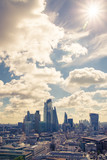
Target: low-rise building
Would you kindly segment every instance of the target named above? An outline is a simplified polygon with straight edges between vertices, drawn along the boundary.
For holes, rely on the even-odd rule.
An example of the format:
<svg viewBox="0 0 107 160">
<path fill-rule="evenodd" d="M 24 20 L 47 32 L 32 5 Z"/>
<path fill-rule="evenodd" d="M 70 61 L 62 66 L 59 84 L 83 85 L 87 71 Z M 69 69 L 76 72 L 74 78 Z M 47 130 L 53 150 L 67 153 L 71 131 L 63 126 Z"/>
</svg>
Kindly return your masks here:
<svg viewBox="0 0 107 160">
<path fill-rule="evenodd" d="M 21 156 L 25 159 L 23 160 L 31 160 L 32 159 L 32 155 L 31 152 L 28 152 L 20 150 L 12 150 L 4 149 L 0 149 L 0 160 L 13 160 L 17 157 Z"/>
</svg>

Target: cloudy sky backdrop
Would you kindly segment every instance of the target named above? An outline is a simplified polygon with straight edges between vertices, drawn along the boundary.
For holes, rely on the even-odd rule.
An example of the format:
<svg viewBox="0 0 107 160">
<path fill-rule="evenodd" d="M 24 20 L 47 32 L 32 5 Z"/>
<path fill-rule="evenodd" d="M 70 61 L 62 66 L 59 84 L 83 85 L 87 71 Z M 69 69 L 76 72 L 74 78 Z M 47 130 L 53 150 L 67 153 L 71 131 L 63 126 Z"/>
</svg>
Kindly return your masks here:
<svg viewBox="0 0 107 160">
<path fill-rule="evenodd" d="M 49 98 L 53 98 L 53 105 L 55 105 L 57 109 L 59 122 L 62 124 L 65 110 L 67 113 L 69 118 L 73 118 L 75 123 L 82 119 L 89 119 L 89 113 L 99 113 L 101 122 L 107 121 L 107 16 L 107 0 L 64 0 L 0 0 L 0 123 L 16 123 L 23 120 L 23 119 L 28 109 L 31 113 L 35 113 L 36 110 L 40 110 L 41 115 L 43 115 L 43 106 L 45 101 Z M 99 6 L 100 12 L 96 17 L 88 17 L 87 12 L 89 6 L 94 3 Z"/>
</svg>

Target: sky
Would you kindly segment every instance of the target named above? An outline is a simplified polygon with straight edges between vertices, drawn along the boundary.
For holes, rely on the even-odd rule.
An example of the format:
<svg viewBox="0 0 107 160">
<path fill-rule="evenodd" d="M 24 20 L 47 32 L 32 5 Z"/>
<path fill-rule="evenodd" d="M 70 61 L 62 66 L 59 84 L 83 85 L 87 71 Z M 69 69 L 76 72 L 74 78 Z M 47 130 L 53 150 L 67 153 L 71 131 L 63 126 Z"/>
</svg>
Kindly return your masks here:
<svg viewBox="0 0 107 160">
<path fill-rule="evenodd" d="M 68 118 L 72 118 L 76 124 L 80 120 L 89 119 L 89 113 L 98 113 L 100 122 L 107 122 L 107 17 L 106 19 L 107 11 L 107 0 L 53 0 L 0 0 L 0 123 L 13 123 L 22 122 L 27 110 L 34 114 L 36 110 L 40 110 L 41 118 L 43 121 L 43 111 L 44 103 L 48 98 L 52 98 L 53 106 L 56 106 L 59 123 L 63 123 L 64 119 L 64 112 L 67 112 Z"/>
</svg>

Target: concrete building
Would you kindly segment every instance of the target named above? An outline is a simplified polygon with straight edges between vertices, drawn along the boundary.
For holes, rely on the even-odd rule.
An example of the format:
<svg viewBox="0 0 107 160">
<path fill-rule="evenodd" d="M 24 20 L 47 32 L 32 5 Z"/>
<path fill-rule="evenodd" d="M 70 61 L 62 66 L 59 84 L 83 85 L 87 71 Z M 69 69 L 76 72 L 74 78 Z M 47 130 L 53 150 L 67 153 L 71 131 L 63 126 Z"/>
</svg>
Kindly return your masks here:
<svg viewBox="0 0 107 160">
<path fill-rule="evenodd" d="M 97 151 L 97 147 L 95 143 L 86 143 L 85 146 L 85 151 L 88 152 L 92 152 L 92 151 L 96 152 Z"/>
<path fill-rule="evenodd" d="M 105 135 L 95 135 L 97 136 L 92 137 L 94 136 L 90 137 L 91 136 L 87 137 L 82 137 L 82 141 L 86 144 L 87 143 L 95 143 L 96 145 L 97 151 L 100 151 L 102 153 L 103 150 L 106 149 L 106 146 L 103 145 L 105 145 L 104 141 L 105 143 L 107 139 L 107 136 Z"/>
<path fill-rule="evenodd" d="M 19 151 L 20 150 L 15 151 L 11 150 L 12 151 L 0 149 L 0 159 L 3 160 L 13 160 L 17 157 L 21 156 L 25 159 L 23 160 L 31 160 L 32 158 L 32 156 L 31 152 Z"/>
<path fill-rule="evenodd" d="M 84 153 L 75 152 L 65 151 L 52 151 L 54 152 L 49 152 L 46 156 L 46 158 L 58 158 L 56 159 L 61 158 L 66 158 L 68 160 L 88 160 L 88 159 L 84 154 Z"/>
</svg>

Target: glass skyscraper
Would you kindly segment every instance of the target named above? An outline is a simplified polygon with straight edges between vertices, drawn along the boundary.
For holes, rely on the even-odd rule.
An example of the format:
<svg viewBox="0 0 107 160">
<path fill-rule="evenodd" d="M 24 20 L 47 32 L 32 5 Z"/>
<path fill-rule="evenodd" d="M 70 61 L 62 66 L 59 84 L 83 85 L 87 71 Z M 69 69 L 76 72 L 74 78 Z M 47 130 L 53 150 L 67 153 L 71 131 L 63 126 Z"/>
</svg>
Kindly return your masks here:
<svg viewBox="0 0 107 160">
<path fill-rule="evenodd" d="M 57 131 L 58 129 L 58 120 L 55 106 L 53 109 L 52 105 L 52 101 L 53 100 L 49 99 L 44 103 L 44 121 L 46 125 L 46 130 L 49 131 Z"/>
<path fill-rule="evenodd" d="M 90 113 L 90 123 L 92 128 L 96 131 L 98 130 L 98 127 L 99 115 L 94 113 Z"/>
</svg>

